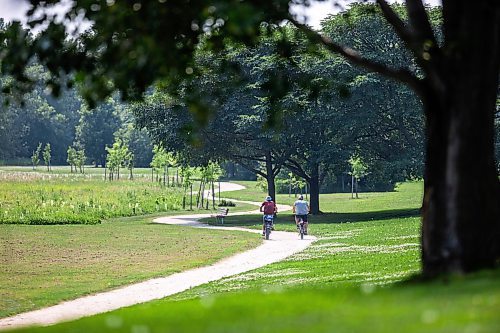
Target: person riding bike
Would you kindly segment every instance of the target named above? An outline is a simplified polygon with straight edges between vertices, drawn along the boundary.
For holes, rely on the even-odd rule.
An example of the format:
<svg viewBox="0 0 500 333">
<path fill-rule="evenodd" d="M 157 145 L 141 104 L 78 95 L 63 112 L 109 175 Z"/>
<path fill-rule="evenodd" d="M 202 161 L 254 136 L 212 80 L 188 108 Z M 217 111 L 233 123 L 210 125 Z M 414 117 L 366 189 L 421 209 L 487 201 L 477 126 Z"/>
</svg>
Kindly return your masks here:
<svg viewBox="0 0 500 333">
<path fill-rule="evenodd" d="M 267 196 L 265 200 L 261 205 L 260 208 L 260 212 L 263 212 L 264 215 L 271 215 L 275 216 L 277 212 L 277 207 L 275 203 L 273 201 L 271 196 Z M 264 217 L 263 218 L 263 235 L 265 235 L 265 224 Z M 273 220 L 273 224 L 271 230 L 274 230 L 274 217 Z"/>
<path fill-rule="evenodd" d="M 295 221 L 298 229 L 298 223 L 301 218 L 304 223 L 304 234 L 307 235 L 308 222 L 308 218 L 307 218 L 310 211 L 309 205 L 307 201 L 304 200 L 303 195 L 300 195 L 297 201 L 296 200 L 293 206 L 293 213 L 295 216 Z"/>
</svg>

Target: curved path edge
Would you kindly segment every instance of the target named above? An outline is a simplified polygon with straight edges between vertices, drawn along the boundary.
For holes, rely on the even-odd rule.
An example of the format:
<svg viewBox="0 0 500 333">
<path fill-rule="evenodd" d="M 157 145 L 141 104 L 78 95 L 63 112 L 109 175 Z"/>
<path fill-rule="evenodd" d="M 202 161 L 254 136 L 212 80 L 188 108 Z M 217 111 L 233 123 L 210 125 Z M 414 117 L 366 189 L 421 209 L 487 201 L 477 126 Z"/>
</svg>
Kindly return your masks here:
<svg viewBox="0 0 500 333">
<path fill-rule="evenodd" d="M 316 238 L 308 235 L 304 240 L 299 240 L 297 234 L 289 232 L 274 231 L 271 235 L 271 239 L 262 243 L 256 248 L 231 256 L 211 265 L 188 270 L 165 277 L 152 279 L 113 290 L 79 298 L 52 306 L 0 319 L 0 330 L 4 330 L 36 325 L 44 326 L 77 319 L 84 317 L 107 312 L 121 308 L 162 298 L 181 292 L 200 285 L 234 275 L 242 273 L 280 261 L 308 247 Z M 156 218 L 153 222 L 163 224 L 170 224 L 204 228 L 230 230 L 238 230 L 260 234 L 262 231 L 236 227 L 210 226 L 197 221 L 202 218 L 210 217 L 210 214 L 195 214 Z M 221 190 L 235 190 L 245 187 L 234 188 L 238 184 L 221 183 Z M 278 205 L 279 212 L 289 210 L 290 206 Z M 229 215 L 241 215 L 255 212 L 235 212 Z M 252 204 L 259 205 L 261 203 L 239 201 Z"/>
</svg>

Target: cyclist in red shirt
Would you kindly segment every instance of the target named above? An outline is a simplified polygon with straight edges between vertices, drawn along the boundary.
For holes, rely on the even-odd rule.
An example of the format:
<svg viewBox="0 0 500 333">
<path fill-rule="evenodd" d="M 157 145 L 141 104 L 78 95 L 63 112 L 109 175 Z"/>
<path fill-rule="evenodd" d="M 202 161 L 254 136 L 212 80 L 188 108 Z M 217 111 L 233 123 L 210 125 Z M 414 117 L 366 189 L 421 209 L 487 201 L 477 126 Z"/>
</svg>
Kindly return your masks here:
<svg viewBox="0 0 500 333">
<path fill-rule="evenodd" d="M 265 200 L 260 207 L 260 211 L 265 215 L 271 215 L 275 216 L 277 212 L 277 207 L 270 196 L 267 196 Z M 263 220 L 263 236 L 265 233 L 265 228 L 264 217 Z M 272 230 L 274 230 L 274 218 L 273 221 L 273 225 Z"/>
</svg>

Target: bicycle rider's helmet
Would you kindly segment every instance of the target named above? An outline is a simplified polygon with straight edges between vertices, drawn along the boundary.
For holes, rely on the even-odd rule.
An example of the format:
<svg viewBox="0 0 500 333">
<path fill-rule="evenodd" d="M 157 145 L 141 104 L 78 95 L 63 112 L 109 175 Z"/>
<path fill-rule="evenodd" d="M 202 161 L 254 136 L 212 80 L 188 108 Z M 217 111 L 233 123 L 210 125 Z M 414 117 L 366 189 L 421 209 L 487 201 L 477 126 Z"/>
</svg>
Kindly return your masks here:
<svg viewBox="0 0 500 333">
<path fill-rule="evenodd" d="M 271 196 L 267 196 L 266 199 L 266 201 L 270 202 L 271 200 L 272 202 L 272 197 Z"/>
</svg>

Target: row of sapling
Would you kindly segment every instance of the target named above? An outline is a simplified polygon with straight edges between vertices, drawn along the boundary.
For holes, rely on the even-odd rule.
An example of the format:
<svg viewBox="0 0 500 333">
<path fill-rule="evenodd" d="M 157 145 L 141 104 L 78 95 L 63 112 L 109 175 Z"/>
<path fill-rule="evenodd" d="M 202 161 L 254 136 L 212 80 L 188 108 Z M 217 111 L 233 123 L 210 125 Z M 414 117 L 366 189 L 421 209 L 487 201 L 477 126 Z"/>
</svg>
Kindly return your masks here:
<svg viewBox="0 0 500 333">
<path fill-rule="evenodd" d="M 165 148 L 159 145 L 155 145 L 153 148 L 153 158 L 150 164 L 152 168 L 152 181 L 154 181 L 156 176 L 156 181 L 161 183 L 165 186 L 179 186 L 179 173 L 177 167 L 175 178 L 173 175 L 170 183 L 169 167 L 176 167 L 178 164 L 178 158 L 174 153 L 166 151 Z"/>
<path fill-rule="evenodd" d="M 84 149 L 77 149 L 71 146 L 69 146 L 67 152 L 67 161 L 71 168 L 71 173 L 76 172 L 84 173 L 84 165 L 86 158 Z"/>
<path fill-rule="evenodd" d="M 40 162 L 40 153 L 42 153 L 42 155 L 44 161 L 47 168 L 47 171 L 51 172 L 51 148 L 50 143 L 46 143 L 44 150 L 42 151 L 42 143 L 39 143 L 36 150 L 32 153 L 31 159 L 33 168 L 35 171 Z"/>
<path fill-rule="evenodd" d="M 200 184 L 198 193 L 197 198 L 197 208 L 201 209 L 205 207 L 205 209 L 209 210 L 210 195 L 212 199 L 212 208 L 215 209 L 215 188 L 214 183 L 219 180 L 223 173 L 222 169 L 218 163 L 211 161 L 205 166 L 199 168 L 200 172 Z M 205 199 L 205 192 L 207 192 L 207 196 Z M 220 189 L 220 182 L 219 184 L 219 191 Z M 219 198 L 220 200 L 220 193 Z"/>
<path fill-rule="evenodd" d="M 111 147 L 106 147 L 107 154 L 106 163 L 105 175 L 105 179 L 108 178 L 109 180 L 120 179 L 120 169 L 125 168 L 129 170 L 129 178 L 133 180 L 134 157 L 133 153 L 129 150 L 128 145 L 124 141 L 119 138 L 116 138 L 115 141 Z"/>
<path fill-rule="evenodd" d="M 183 192 L 183 201 L 182 205 L 184 211 L 186 208 L 186 197 L 188 189 L 190 190 L 190 210 L 194 209 L 193 208 L 193 184 L 194 182 L 193 177 L 196 171 L 195 168 L 185 165 L 181 165 L 180 168 L 180 174 L 182 182 Z"/>
</svg>

